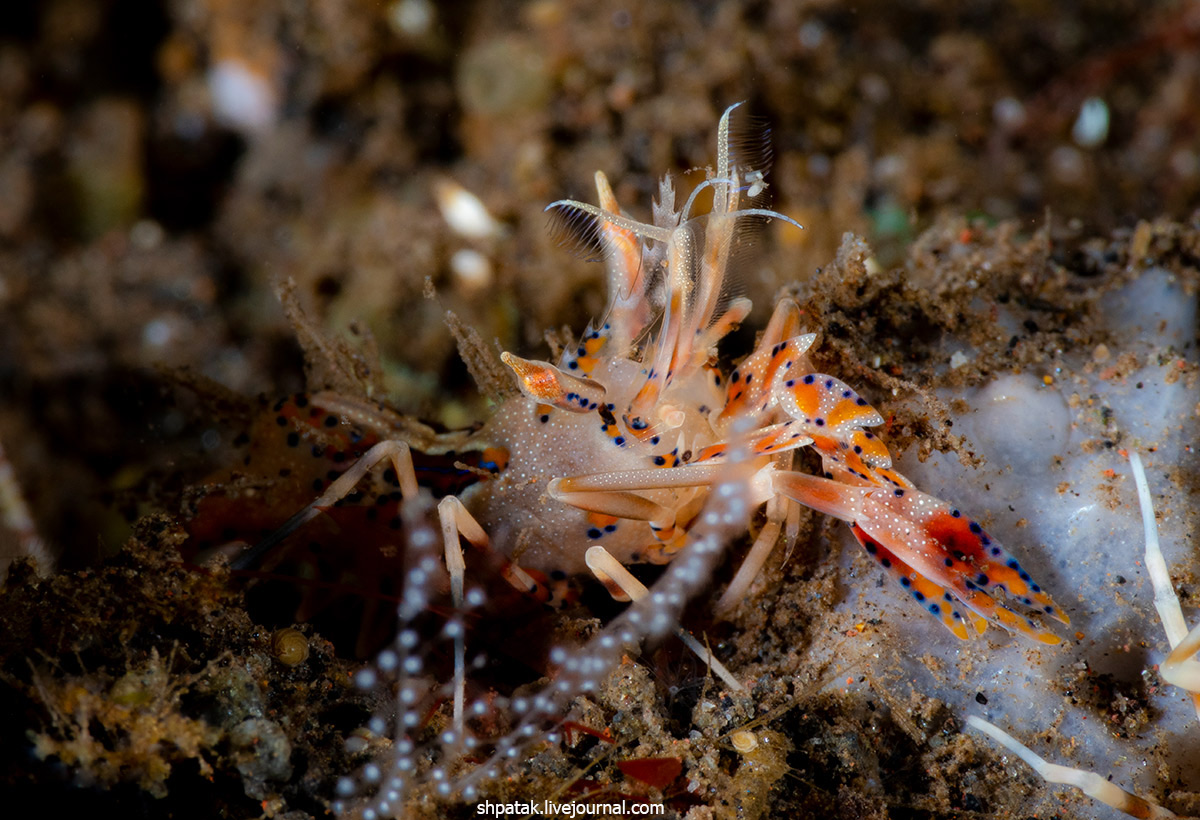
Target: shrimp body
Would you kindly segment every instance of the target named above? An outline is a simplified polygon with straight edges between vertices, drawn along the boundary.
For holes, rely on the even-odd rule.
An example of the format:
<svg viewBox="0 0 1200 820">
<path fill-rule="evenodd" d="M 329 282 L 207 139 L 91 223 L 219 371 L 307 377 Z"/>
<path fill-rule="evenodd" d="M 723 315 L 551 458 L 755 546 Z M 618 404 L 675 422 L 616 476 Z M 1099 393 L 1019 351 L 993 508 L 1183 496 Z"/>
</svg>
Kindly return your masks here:
<svg viewBox="0 0 1200 820">
<path fill-rule="evenodd" d="M 607 263 L 611 303 L 602 325 L 588 327 L 578 344 L 565 350 L 556 363 L 531 361 L 504 354 L 522 394 L 505 402 L 477 435 L 510 454 L 509 466 L 495 480 L 478 483 L 463 494 L 464 504 L 514 561 L 556 577 L 583 573 L 585 549 L 600 544 L 621 562 L 666 562 L 678 550 L 732 447 L 749 448 L 755 463 L 754 501 L 768 504 L 768 524 L 722 602 L 740 599 L 778 537 L 789 505 L 802 504 L 848 521 L 857 540 L 931 613 L 961 639 L 983 631 L 990 622 L 1048 644 L 1060 639 L 1040 625 L 1037 615 L 1068 620 L 1011 555 L 976 523 L 950 505 L 925 494 L 894 469 L 886 444 L 869 430 L 884 421 L 863 397 L 836 377 L 815 372 L 805 355 L 817 336 L 801 332 L 799 308 L 789 299 L 780 301 L 755 350 L 727 375 L 715 367 L 715 345 L 750 312 L 748 300 L 728 297 L 730 274 L 755 227 L 783 215 L 764 209 L 768 152 L 764 138 L 732 130 L 733 107 L 720 119 L 717 164 L 696 190 L 711 189 L 713 204 L 707 215 L 692 215 L 696 192 L 677 210 L 672 183 L 663 181 L 652 225 L 623 215 L 603 174 L 596 174 L 599 206 L 563 200 L 547 208 Z M 811 445 L 822 457 L 823 477 L 792 470 L 792 450 Z"/>
<path fill-rule="evenodd" d="M 458 434 L 441 452 L 482 451 L 470 480 L 438 504 L 456 601 L 461 598 L 465 568 L 460 537 L 476 548 L 500 550 L 508 561 L 506 576 L 512 584 L 549 599 L 547 584 L 588 571 L 587 551 L 600 545 L 619 563 L 666 563 L 685 545 L 688 533 L 733 451 L 750 454 L 752 472 L 750 501 L 766 505 L 766 523 L 717 607 L 726 611 L 743 599 L 798 504 L 846 520 L 858 542 L 928 611 L 961 639 L 983 632 L 989 622 L 1048 644 L 1061 640 L 1039 623 L 1044 615 L 1066 623 L 1066 616 L 996 539 L 952 505 L 921 492 L 893 467 L 888 447 L 872 431 L 884 418 L 849 385 L 832 375 L 816 372 L 806 356 L 817 335 L 802 332 L 799 307 L 790 299 L 780 299 L 754 350 L 726 375 L 716 365 L 716 345 L 750 313 L 750 301 L 732 295 L 731 279 L 757 228 L 774 219 L 796 223 L 765 207 L 770 150 L 765 135 L 733 124 L 734 105 L 719 120 L 717 162 L 681 207 L 676 207 L 673 183 L 664 178 L 650 223 L 623 214 L 605 177 L 596 173 L 599 205 L 563 200 L 548 206 L 569 237 L 606 261 L 610 301 L 605 315 L 551 363 L 502 354 L 517 387 L 475 434 Z M 406 498 L 416 493 L 420 479 L 411 450 L 440 446 L 432 439 L 422 443 L 398 431 L 395 440 L 379 442 L 268 542 L 277 540 L 340 499 L 377 463 L 390 460 Z M 823 476 L 794 470 L 794 450 L 810 446 L 821 456 Z M 712 195 L 708 213 L 692 212 L 701 192 Z M 593 570 L 616 596 L 622 593 L 605 573 Z"/>
</svg>

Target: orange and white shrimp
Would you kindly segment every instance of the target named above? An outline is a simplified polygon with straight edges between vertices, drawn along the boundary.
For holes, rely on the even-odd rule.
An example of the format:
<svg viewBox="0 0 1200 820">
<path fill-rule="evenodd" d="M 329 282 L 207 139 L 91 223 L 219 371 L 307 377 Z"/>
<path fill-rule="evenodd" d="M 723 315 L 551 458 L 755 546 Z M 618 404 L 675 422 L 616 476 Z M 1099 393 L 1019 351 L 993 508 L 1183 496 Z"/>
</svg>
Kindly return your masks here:
<svg viewBox="0 0 1200 820">
<path fill-rule="evenodd" d="M 716 342 L 749 313 L 747 300 L 722 298 L 748 226 L 782 215 L 763 209 L 766 147 L 730 130 L 734 107 L 726 112 L 719 127 L 717 166 L 699 188 L 712 188 L 713 210 L 700 218 L 690 214 L 697 192 L 676 212 L 673 187 L 664 181 L 652 225 L 622 215 L 602 174 L 597 175 L 600 206 L 560 200 L 549 207 L 599 248 L 608 265 L 612 301 L 606 322 L 555 364 L 504 357 L 517 374 L 526 403 L 511 401 L 484 430 L 515 455 L 541 423 L 557 443 L 549 450 L 536 446 L 522 458 L 530 465 L 481 489 L 483 517 L 537 516 L 550 542 L 533 558 L 544 568 L 576 568 L 585 544 L 600 544 L 621 561 L 666 561 L 676 552 L 730 448 L 741 440 L 755 455 L 754 501 L 768 504 L 768 525 L 722 600 L 723 608 L 740 599 L 779 536 L 788 504 L 794 501 L 850 522 L 856 538 L 922 605 L 962 639 L 983 631 L 988 621 L 1048 644 L 1061 640 L 1013 605 L 1066 622 L 1066 616 L 996 540 L 953 506 L 920 492 L 892 467 L 887 447 L 869 429 L 884 421 L 865 399 L 836 377 L 814 372 L 805 355 L 817 337 L 801 333 L 798 307 L 790 299 L 780 301 L 756 349 L 726 377 L 714 366 Z M 822 455 L 823 478 L 789 470 L 791 451 L 811 444 Z M 573 524 L 569 507 L 609 521 L 603 528 Z M 662 306 L 656 324 L 646 306 Z"/>
<path fill-rule="evenodd" d="M 742 597 L 780 536 L 790 505 L 801 504 L 849 522 L 855 537 L 923 606 L 961 639 L 982 632 L 989 622 L 1047 644 L 1061 640 L 1041 625 L 1038 615 L 1068 623 L 1066 616 L 996 540 L 954 506 L 921 492 L 893 468 L 887 446 L 870 430 L 884 420 L 857 392 L 836 377 L 815 372 L 805 356 L 817 336 L 801 332 L 799 308 L 788 298 L 779 302 L 756 348 L 727 376 L 716 365 L 715 345 L 749 314 L 750 301 L 728 295 L 730 278 L 755 229 L 772 219 L 791 220 L 764 207 L 769 150 L 764 134 L 733 126 L 736 104 L 719 121 L 717 166 L 678 209 L 671 179 L 663 179 L 651 224 L 623 214 L 603 173 L 596 173 L 599 206 L 564 199 L 548 207 L 573 239 L 599 254 L 607 263 L 610 300 L 608 313 L 553 363 L 503 354 L 518 387 L 465 446 L 491 452 L 492 475 L 442 499 L 439 509 L 455 597 L 461 601 L 464 567 L 459 538 L 480 549 L 495 546 L 511 558 L 511 582 L 548 597 L 544 581 L 586 573 L 588 548 L 599 546 L 621 563 L 668 562 L 680 549 L 733 447 L 747 448 L 753 455 L 752 500 L 767 505 L 768 522 L 720 604 L 726 609 Z M 290 523 L 288 532 L 343 496 L 380 460 L 392 463 L 406 497 L 418 492 L 409 443 L 400 437 L 378 444 Z M 821 455 L 823 477 L 791 470 L 792 451 L 809 445 Z M 700 190 L 710 190 L 713 204 L 707 214 L 692 213 Z"/>
</svg>

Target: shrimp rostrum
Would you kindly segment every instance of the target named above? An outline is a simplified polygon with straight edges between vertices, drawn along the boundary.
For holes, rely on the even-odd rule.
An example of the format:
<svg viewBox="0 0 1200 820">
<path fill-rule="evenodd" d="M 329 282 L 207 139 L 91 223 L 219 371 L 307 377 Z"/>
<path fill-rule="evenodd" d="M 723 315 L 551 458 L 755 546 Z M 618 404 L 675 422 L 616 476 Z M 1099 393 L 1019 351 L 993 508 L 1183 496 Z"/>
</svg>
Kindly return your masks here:
<svg viewBox="0 0 1200 820">
<path fill-rule="evenodd" d="M 779 301 L 754 350 L 727 374 L 717 365 L 716 344 L 748 315 L 751 305 L 731 287 L 732 273 L 764 225 L 774 219 L 796 224 L 765 206 L 770 148 L 764 133 L 734 123 L 740 113 L 734 105 L 720 119 L 716 165 L 678 208 L 673 183 L 664 178 L 650 223 L 623 214 L 603 173 L 597 172 L 598 205 L 562 200 L 547 207 L 565 237 L 606 262 L 610 300 L 607 312 L 551 363 L 502 354 L 517 387 L 466 445 L 489 453 L 490 475 L 439 504 L 452 590 L 461 601 L 464 567 L 461 538 L 475 549 L 498 549 L 506 555 L 508 581 L 548 600 L 568 577 L 586 573 L 599 545 L 618 563 L 666 563 L 685 545 L 688 532 L 734 450 L 753 455 L 752 499 L 766 508 L 766 522 L 717 607 L 728 610 L 743 598 L 799 504 L 846 521 L 858 541 L 925 608 L 961 639 L 983 632 L 989 622 L 1049 645 L 1061 640 L 1040 623 L 1044 615 L 1067 624 L 1066 616 L 999 543 L 956 507 L 917 490 L 893 465 L 888 448 L 871 430 L 884 422 L 882 416 L 843 380 L 814 371 L 806 355 L 817 335 L 802 332 L 800 309 L 790 298 Z M 293 529 L 344 495 L 377 463 L 387 460 L 395 469 L 405 495 L 417 492 L 407 441 L 379 443 L 288 526 Z M 812 446 L 821 458 L 823 476 L 793 470 L 797 449 Z M 607 572 L 592 569 L 618 597 L 624 593 Z M 710 199 L 708 213 L 695 214 L 697 203 Z"/>
</svg>

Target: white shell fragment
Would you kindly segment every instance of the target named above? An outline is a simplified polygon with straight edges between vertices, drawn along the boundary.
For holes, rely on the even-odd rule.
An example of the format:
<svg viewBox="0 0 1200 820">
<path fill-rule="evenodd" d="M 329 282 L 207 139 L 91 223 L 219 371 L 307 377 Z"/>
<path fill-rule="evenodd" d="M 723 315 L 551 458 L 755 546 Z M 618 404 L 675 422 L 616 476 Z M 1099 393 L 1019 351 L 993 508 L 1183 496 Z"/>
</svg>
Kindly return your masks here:
<svg viewBox="0 0 1200 820">
<path fill-rule="evenodd" d="M 1108 107 L 1104 100 L 1098 97 L 1090 97 L 1083 102 L 1078 116 L 1072 128 L 1072 137 L 1076 144 L 1083 148 L 1095 148 L 1103 144 L 1107 137 L 1110 121 L 1110 116 Z"/>
<path fill-rule="evenodd" d="M 503 227 L 487 210 L 481 200 L 456 182 L 448 178 L 443 178 L 434 183 L 434 196 L 443 217 L 453 231 L 463 237 L 476 240 L 492 238 L 500 235 Z"/>
</svg>

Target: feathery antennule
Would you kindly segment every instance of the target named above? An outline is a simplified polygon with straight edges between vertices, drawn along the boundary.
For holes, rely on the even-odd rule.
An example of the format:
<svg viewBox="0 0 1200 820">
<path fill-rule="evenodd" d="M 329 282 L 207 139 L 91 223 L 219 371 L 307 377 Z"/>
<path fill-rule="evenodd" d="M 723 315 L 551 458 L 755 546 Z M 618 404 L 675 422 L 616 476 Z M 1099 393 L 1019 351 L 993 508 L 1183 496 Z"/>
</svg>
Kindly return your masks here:
<svg viewBox="0 0 1200 820">
<path fill-rule="evenodd" d="M 586 208 L 575 207 L 581 203 L 565 202 L 548 206 L 545 210 L 548 216 L 547 228 L 552 240 L 558 247 L 566 249 L 571 255 L 588 262 L 605 260 L 610 252 L 610 247 L 604 241 L 603 236 L 602 221 L 591 211 Z"/>
<path fill-rule="evenodd" d="M 743 103 L 738 103 L 726 109 L 721 119 L 718 136 L 719 154 L 715 177 L 731 180 L 727 188 L 727 199 L 723 202 L 714 202 L 714 214 L 745 216 L 758 216 L 781 219 L 799 228 L 804 227 L 783 214 L 763 208 L 768 198 L 765 177 L 772 165 L 773 153 L 769 128 L 762 119 L 747 114 Z M 740 207 L 743 198 L 747 201 L 748 207 Z"/>
<path fill-rule="evenodd" d="M 802 229 L 801 225 L 785 215 L 762 207 L 768 199 L 764 177 L 770 167 L 771 155 L 770 143 L 759 120 L 745 114 L 744 104 L 738 103 L 725 110 L 718 131 L 718 164 L 714 172 L 692 192 L 683 213 L 689 213 L 697 192 L 709 186 L 713 191 L 712 208 L 706 219 L 706 237 L 702 262 L 703 268 L 698 275 L 703 284 L 695 331 L 699 331 L 718 323 L 724 308 L 740 296 L 743 265 L 747 252 L 755 246 L 761 230 L 769 219 L 780 219 Z M 750 207 L 742 208 L 743 199 Z"/>
<path fill-rule="evenodd" d="M 670 230 L 640 222 L 586 203 L 573 200 L 559 200 L 548 205 L 544 210 L 548 213 L 563 213 L 573 222 L 580 217 L 570 213 L 571 211 L 582 212 L 591 216 L 596 223 L 594 229 L 598 236 L 602 223 L 608 223 L 626 230 L 637 236 L 662 242 L 668 242 L 673 234 Z"/>
<path fill-rule="evenodd" d="M 602 209 L 589 204 L 572 200 L 561 200 L 550 204 L 544 209 L 549 216 L 549 230 L 557 244 L 587 261 L 599 261 L 607 259 L 613 251 L 613 246 L 605 241 L 604 225 L 612 225 L 627 231 L 634 236 L 666 242 L 670 236 L 670 232 Z"/>
<path fill-rule="evenodd" d="M 767 188 L 764 178 L 771 168 L 773 161 L 773 151 L 769 128 L 763 119 L 746 114 L 737 117 L 730 129 L 727 152 L 731 159 L 731 166 L 736 167 L 742 187 L 739 192 L 755 207 L 765 201 Z"/>
</svg>

